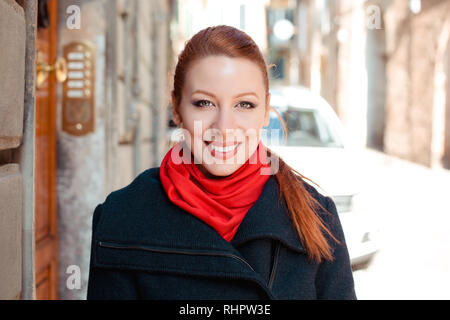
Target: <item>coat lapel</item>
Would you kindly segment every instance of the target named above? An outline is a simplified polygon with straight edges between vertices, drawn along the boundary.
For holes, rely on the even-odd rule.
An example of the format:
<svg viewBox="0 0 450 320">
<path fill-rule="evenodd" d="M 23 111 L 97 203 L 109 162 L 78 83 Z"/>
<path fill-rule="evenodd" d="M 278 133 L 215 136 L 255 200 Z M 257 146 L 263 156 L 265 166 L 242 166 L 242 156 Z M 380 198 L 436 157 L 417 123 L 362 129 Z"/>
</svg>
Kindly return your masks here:
<svg viewBox="0 0 450 320">
<path fill-rule="evenodd" d="M 284 200 L 280 199 L 280 191 L 278 183 L 275 177 L 271 176 L 267 182 L 260 196 L 257 201 L 248 212 L 243 220 L 231 242 L 234 247 L 239 246 L 248 241 L 263 238 L 269 238 L 277 240 L 289 248 L 298 252 L 307 252 L 301 242 L 297 233 L 293 227 L 290 216 L 285 204 Z"/>
</svg>

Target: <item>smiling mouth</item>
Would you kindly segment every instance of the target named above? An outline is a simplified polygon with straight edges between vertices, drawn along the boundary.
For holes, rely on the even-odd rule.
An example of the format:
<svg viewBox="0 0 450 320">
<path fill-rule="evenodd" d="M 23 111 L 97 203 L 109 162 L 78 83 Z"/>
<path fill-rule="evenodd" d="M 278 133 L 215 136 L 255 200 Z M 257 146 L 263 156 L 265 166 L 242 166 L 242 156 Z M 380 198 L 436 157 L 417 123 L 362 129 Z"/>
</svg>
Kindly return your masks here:
<svg viewBox="0 0 450 320">
<path fill-rule="evenodd" d="M 242 143 L 243 142 L 222 143 L 219 143 L 210 141 L 204 141 L 205 144 L 212 156 L 222 159 L 227 159 L 234 156 L 237 152 L 238 148 Z"/>
</svg>

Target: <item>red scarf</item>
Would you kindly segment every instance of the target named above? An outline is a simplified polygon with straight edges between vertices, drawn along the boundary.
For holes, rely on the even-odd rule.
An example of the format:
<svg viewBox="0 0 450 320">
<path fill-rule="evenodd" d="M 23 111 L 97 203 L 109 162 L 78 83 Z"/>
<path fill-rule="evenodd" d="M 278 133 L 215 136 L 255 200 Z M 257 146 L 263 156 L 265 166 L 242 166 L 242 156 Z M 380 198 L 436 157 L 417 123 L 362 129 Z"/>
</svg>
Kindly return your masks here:
<svg viewBox="0 0 450 320">
<path fill-rule="evenodd" d="M 260 169 L 269 168 L 264 146 L 260 140 L 257 148 L 250 158 L 237 170 L 231 175 L 218 179 L 207 178 L 194 163 L 192 153 L 190 163 L 181 162 L 183 152 L 180 146 L 181 141 L 167 152 L 160 166 L 160 180 L 170 200 L 175 204 L 203 221 L 212 227 L 227 241 L 231 241 L 244 217 L 259 197 L 265 184 L 270 177 L 267 173 L 268 169 L 264 169 L 265 174 L 261 174 Z M 179 150 L 178 157 L 174 155 L 177 164 L 173 162 L 171 155 L 175 150 Z"/>
</svg>

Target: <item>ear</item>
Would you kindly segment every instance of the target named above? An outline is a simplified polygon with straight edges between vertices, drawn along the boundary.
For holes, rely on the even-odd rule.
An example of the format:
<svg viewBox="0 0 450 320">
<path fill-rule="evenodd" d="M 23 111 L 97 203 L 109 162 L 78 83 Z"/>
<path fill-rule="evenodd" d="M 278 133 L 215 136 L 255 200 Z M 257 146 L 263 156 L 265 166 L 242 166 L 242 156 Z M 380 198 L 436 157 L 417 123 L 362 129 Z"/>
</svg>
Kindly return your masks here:
<svg viewBox="0 0 450 320">
<path fill-rule="evenodd" d="M 178 126 L 181 122 L 181 117 L 178 110 L 178 106 L 176 105 L 176 101 L 172 93 L 172 119 L 174 123 Z"/>
<path fill-rule="evenodd" d="M 270 113 L 271 109 L 270 102 L 271 97 L 270 92 L 267 96 L 266 101 L 266 111 L 264 119 L 264 127 L 268 126 L 270 122 Z"/>
</svg>

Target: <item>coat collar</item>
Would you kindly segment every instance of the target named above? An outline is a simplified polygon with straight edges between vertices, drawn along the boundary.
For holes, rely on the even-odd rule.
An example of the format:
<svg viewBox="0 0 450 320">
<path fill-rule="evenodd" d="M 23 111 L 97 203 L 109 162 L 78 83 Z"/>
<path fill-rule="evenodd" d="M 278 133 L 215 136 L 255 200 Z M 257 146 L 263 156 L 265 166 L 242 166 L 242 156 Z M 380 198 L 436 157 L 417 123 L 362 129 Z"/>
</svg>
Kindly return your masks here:
<svg viewBox="0 0 450 320">
<path fill-rule="evenodd" d="M 287 209 L 284 200 L 280 198 L 280 189 L 275 176 L 271 176 L 266 183 L 260 196 L 256 202 L 249 210 L 244 218 L 231 242 L 232 245 L 239 246 L 248 241 L 260 238 L 269 238 L 277 240 L 288 247 L 299 252 L 306 252 L 306 251 L 297 234 L 290 219 L 290 214 Z"/>
<path fill-rule="evenodd" d="M 306 251 L 290 219 L 289 213 L 286 207 L 284 200 L 280 200 L 280 189 L 275 176 L 271 176 L 266 183 L 259 197 L 255 203 L 246 214 L 231 242 L 225 240 L 211 227 L 202 221 L 171 203 L 163 191 L 167 201 L 175 207 L 176 217 L 183 216 L 195 221 L 195 225 L 191 227 L 197 232 L 195 237 L 187 232 L 185 237 L 181 234 L 172 234 L 170 241 L 173 245 L 197 247 L 209 246 L 221 250 L 231 250 L 249 241 L 264 238 L 268 238 L 280 241 L 283 244 L 293 250 L 304 253 Z M 153 171 L 153 175 L 157 174 L 158 181 L 159 179 L 159 169 L 157 172 Z"/>
<path fill-rule="evenodd" d="M 245 216 L 231 242 L 227 241 L 221 237 L 219 233 L 206 223 L 172 203 L 166 194 L 159 179 L 159 168 L 153 168 L 145 171 L 140 175 L 128 186 L 111 194 L 104 203 L 103 210 L 110 213 L 103 216 L 100 221 L 97 232 L 98 240 L 107 241 L 118 241 L 122 243 L 139 244 L 162 247 L 208 251 L 212 250 L 237 254 L 236 247 L 252 240 L 267 238 L 277 240 L 287 247 L 298 252 L 307 252 L 291 222 L 284 200 L 280 200 L 280 189 L 275 176 L 271 176 L 266 183 L 258 199 Z"/>
</svg>

